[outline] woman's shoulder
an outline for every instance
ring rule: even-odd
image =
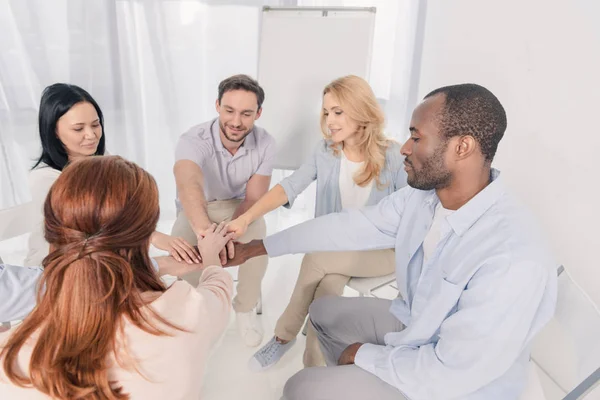
[[[316,145],[314,149],[314,155],[317,157],[325,158],[327,159],[334,158],[335,154],[334,155],[333,143],[331,140],[323,138]]]
[[[61,175],[61,171],[53,168],[44,163],[40,163],[29,172],[29,181],[33,188],[36,185],[41,184],[45,182],[53,182]]]

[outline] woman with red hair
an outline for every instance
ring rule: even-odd
[[[197,245],[203,260],[203,273],[197,288],[179,280],[167,289],[161,280],[148,255],[150,240],[159,218],[158,189],[152,176],[135,164],[116,156],[85,157],[68,165],[51,188],[44,205],[45,237],[50,246],[37,294],[37,305],[22,324],[0,335],[0,399],[69,399],[102,400],[125,399],[184,399],[199,398],[205,362],[211,348],[227,325],[232,295],[232,278],[220,265],[218,253],[231,238],[223,225],[210,227],[205,238]]]

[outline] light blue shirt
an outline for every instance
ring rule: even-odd
[[[291,175],[280,182],[288,199],[288,203],[283,207],[291,208],[297,196],[305,190],[313,181],[317,181],[315,211],[316,217],[343,210],[339,185],[341,157],[335,154],[330,146],[332,142],[322,139],[317,145],[311,156]],[[379,175],[380,187],[374,182],[366,205],[375,205],[383,198],[405,186],[407,177],[403,167],[404,156],[400,153],[401,144],[390,140],[386,150],[384,165]]]
[[[524,388],[532,338],[553,316],[556,299],[556,264],[550,256],[530,216],[506,191],[497,171],[493,170],[491,183],[466,204],[444,220],[439,243],[427,263],[423,263],[422,243],[431,226],[435,208],[440,201],[434,191],[422,191],[407,187],[383,199],[378,205],[324,216],[304,223],[266,238],[264,242],[269,256],[320,251],[375,250],[395,247],[397,283],[402,296],[392,302],[390,312],[407,327],[402,331],[386,333],[384,345],[364,344],[356,354],[355,364],[400,390],[411,400],[453,399],[490,400],[517,399]]]
[[[7,264],[0,264],[0,322],[8,322],[22,319],[29,314],[36,304],[36,296],[37,284],[43,271],[42,267],[19,267]]]
[[[0,323],[14,321],[23,319],[32,311],[36,304],[37,286],[43,272],[43,267],[23,267],[0,263]],[[159,271],[158,262],[151,257],[151,261],[156,271]]]

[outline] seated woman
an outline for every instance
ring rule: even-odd
[[[228,224],[228,230],[238,237],[244,233],[248,225],[258,218],[280,206],[291,207],[296,197],[313,181],[317,180],[317,191],[315,217],[340,211],[344,208],[355,208],[377,204],[381,199],[406,185],[406,174],[403,168],[403,158],[400,153],[400,145],[384,136],[384,115],[368,83],[360,77],[346,76],[332,82],[323,90],[323,106],[321,114],[321,127],[324,138],[317,146],[312,156],[290,176],[274,187],[242,215]],[[351,277],[375,277],[393,273],[395,269],[394,250],[388,249],[363,252],[347,252],[306,254],[303,260],[298,279],[289,304],[277,323],[274,337],[254,355],[250,362],[250,368],[257,370],[264,369],[276,363],[293,344],[307,316],[309,306],[314,299],[326,295],[341,295],[346,284]],[[304,360],[305,367],[325,365],[313,328],[309,325]]]
[[[167,289],[159,277],[148,255],[148,248],[159,217],[158,191],[154,178],[140,167],[117,156],[100,157],[85,157],[68,165],[51,188],[44,205],[45,233],[51,252],[45,260],[37,295],[38,303],[21,324],[0,335],[0,399],[7,399],[195,399],[199,398],[205,362],[211,349],[228,324],[233,287],[231,276],[220,266],[219,252],[232,236],[227,234],[224,224],[209,228],[204,239],[197,244],[204,262],[203,271],[197,288],[179,280]]]
[[[29,183],[34,210],[41,210],[35,217],[35,227],[29,239],[28,252],[24,264],[26,266],[40,266],[43,260],[48,254],[48,245],[43,236],[42,206],[49,189],[67,164],[76,159],[93,155],[105,155],[104,119],[100,107],[87,91],[75,85],[58,83],[47,87],[44,91],[41,99],[38,118],[39,124],[39,131],[42,147],[42,154],[29,175]],[[159,232],[153,232],[152,243],[155,247],[167,251],[178,260],[184,260],[190,263],[199,262],[198,255],[194,248],[182,238],[175,238]]]

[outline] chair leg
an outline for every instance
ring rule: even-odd
[[[309,318],[310,318],[309,316],[306,320],[302,330],[302,333],[305,337],[307,334],[307,329],[309,322],[310,324]]]
[[[257,303],[256,310],[257,315],[262,315],[263,311],[262,293],[262,291],[259,296],[259,299]]]

